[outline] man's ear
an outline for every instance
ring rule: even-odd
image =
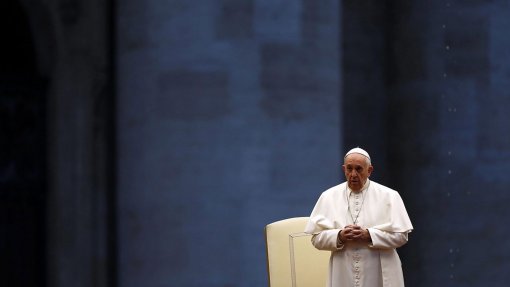
[[[369,166],[368,171],[369,176],[373,171],[373,166],[371,166],[373,165]]]

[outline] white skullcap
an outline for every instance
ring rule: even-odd
[[[370,157],[368,153],[364,150],[358,147],[354,148],[349,151],[345,154],[344,159],[349,155],[355,153],[360,154],[366,157],[370,160]]]

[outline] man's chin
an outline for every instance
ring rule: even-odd
[[[362,186],[360,186],[362,185],[358,182],[354,183],[350,183],[349,185],[349,188],[354,191],[356,191],[360,190]]]

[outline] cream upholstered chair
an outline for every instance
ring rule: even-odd
[[[269,282],[269,287],[325,287],[328,275],[328,269],[330,252],[317,250],[311,243],[311,235],[304,233],[304,229],[309,217],[297,217],[282,220],[269,224],[265,227],[267,263]]]

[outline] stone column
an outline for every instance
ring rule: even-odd
[[[113,100],[110,41],[110,9],[108,1],[81,1],[75,0],[31,1],[25,0],[24,4],[30,16],[40,69],[49,78],[50,86],[48,94],[48,163],[47,232],[47,287],[71,286],[82,287],[112,286],[115,282],[113,245],[110,240],[115,237],[111,213],[114,192],[112,166],[114,154],[112,148],[114,138],[112,134]]]

